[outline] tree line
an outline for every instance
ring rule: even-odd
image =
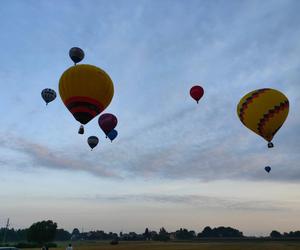
[[[202,231],[197,234],[195,231],[184,228],[181,228],[173,232],[168,232],[163,226],[158,232],[146,228],[144,233],[131,232],[127,233],[120,232],[119,234],[112,232],[105,232],[102,230],[98,230],[86,232],[80,232],[78,228],[73,229],[73,231],[69,232],[61,228],[57,229],[57,223],[50,220],[37,222],[26,229],[14,229],[0,228],[0,242],[28,242],[35,243],[39,245],[55,241],[98,240],[118,240],[127,241],[152,240],[157,241],[180,240],[193,240],[209,238],[246,238],[241,231],[230,227],[224,227],[222,226],[214,228],[207,226]],[[300,238],[300,231],[285,233],[281,234],[280,232],[273,230],[270,234],[269,238]]]

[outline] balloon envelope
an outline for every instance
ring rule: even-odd
[[[74,47],[69,50],[69,55],[71,59],[75,64],[83,60],[84,56],[84,52],[81,48],[77,47]]]
[[[261,89],[255,90],[245,95],[240,101],[237,107],[237,113],[241,121],[246,127],[265,139],[266,141],[271,142],[271,141],[276,133],[281,127],[286,119],[288,115],[289,109],[289,102],[286,96],[282,93],[277,90],[268,88]]]
[[[118,134],[117,130],[114,129],[110,131],[107,135],[108,138],[112,141],[116,138]]]
[[[111,131],[117,126],[118,121],[115,115],[109,113],[105,113],[100,116],[98,120],[98,123],[100,127],[105,134],[106,136]]]
[[[90,136],[87,141],[89,145],[91,148],[92,149],[97,146],[97,145],[99,141],[99,139],[95,136]]]
[[[271,171],[271,167],[270,166],[266,166],[265,169],[265,171],[269,173]]]
[[[83,124],[86,124],[104,110],[110,103],[113,97],[114,91],[113,83],[108,74],[97,66],[80,64],[80,65],[72,66],[63,73],[59,82],[59,91],[61,98],[65,105],[72,114],[76,120]]]
[[[42,89],[41,95],[44,100],[46,103],[47,104],[52,101],[56,99],[56,93],[53,89],[47,88],[43,90]]]
[[[204,93],[204,89],[200,86],[198,85],[193,86],[190,90],[190,94],[193,99],[197,101],[197,104],[201,98],[202,97]]]

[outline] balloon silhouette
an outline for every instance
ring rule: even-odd
[[[265,171],[269,173],[271,171],[271,167],[270,166],[266,166],[265,169]]]
[[[87,141],[89,145],[91,148],[91,150],[96,147],[99,141],[99,139],[95,136],[90,136]]]
[[[83,60],[84,56],[84,52],[81,48],[75,47],[71,48],[69,51],[69,55],[71,59],[74,63],[76,66],[76,62],[77,63]]]
[[[116,138],[118,134],[117,130],[114,129],[110,131],[107,135],[107,136],[111,141],[111,142]]]
[[[47,106],[49,102],[51,102],[56,99],[56,93],[53,89],[47,88],[43,90],[42,89],[41,95],[44,100],[46,103]]]
[[[197,104],[198,103],[200,99],[201,99],[204,93],[204,91],[202,87],[197,85],[195,86],[193,86],[190,90],[190,94],[193,99],[196,100]]]
[[[98,123],[100,127],[105,134],[107,136],[109,132],[113,130],[117,125],[118,121],[115,115],[109,113],[105,113],[100,116],[98,120]]]

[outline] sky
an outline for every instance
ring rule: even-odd
[[[41,1],[1,0],[0,5],[0,46],[1,50],[0,71],[1,96],[0,101],[0,228],[9,217],[13,228],[26,228],[36,221],[50,219],[58,223],[58,227],[71,231],[75,227],[85,231],[98,229],[117,232],[143,232],[146,227],[154,231],[164,226],[169,232],[183,227],[200,232],[206,226],[231,226],[243,231],[245,235],[267,235],[274,229],[281,231],[299,230],[300,196],[300,117],[300,58],[300,2],[296,0],[252,1],[202,0],[126,0],[103,1],[83,0]],[[52,88],[57,91],[60,75],[73,64],[67,53],[75,45],[85,50],[85,58],[82,63],[95,65],[105,70],[113,80],[115,92],[112,102],[105,111],[118,116],[118,136],[113,143],[109,142],[98,126],[97,117],[86,125],[84,136],[77,133],[79,124],[65,107],[59,96],[46,107],[41,97],[42,88]],[[290,108],[288,119],[273,140],[275,147],[269,150],[264,140],[243,126],[236,113],[236,107],[242,96],[253,90],[265,87],[278,89],[289,98]],[[196,84],[203,86],[205,93],[198,106],[189,96],[189,89]],[[91,134],[99,137],[99,145],[91,152],[86,141]],[[273,168],[268,175],[263,168],[268,165]]]

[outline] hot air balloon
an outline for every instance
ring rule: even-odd
[[[118,134],[117,130],[114,129],[110,131],[107,135],[107,136],[111,141],[111,142],[116,138]]]
[[[82,124],[86,124],[104,110],[110,103],[113,97],[114,91],[113,82],[107,73],[101,69],[95,66],[82,64],[80,65],[72,66],[63,73],[59,81],[59,90],[60,96],[65,105],[72,114],[76,120]]]
[[[74,63],[76,66],[76,62],[77,63],[83,60],[84,56],[84,52],[81,48],[77,47],[74,47],[69,50],[69,55],[71,59]]]
[[[56,96],[56,92],[53,89],[47,88],[43,90],[42,89],[41,95],[42,97],[46,103],[47,106],[48,104],[48,103],[54,100],[55,100]]]
[[[281,127],[286,119],[288,115],[289,109],[289,102],[286,96],[282,93],[277,90],[268,88],[261,89],[255,90],[245,95],[240,101],[237,107],[237,113],[242,123],[249,129],[263,138],[268,142],[268,148],[273,147],[272,139],[276,133]]]
[[[99,141],[99,139],[95,136],[89,136],[87,141],[89,145],[91,148],[91,150],[96,147]]]
[[[271,167],[270,166],[266,166],[265,169],[265,171],[269,173],[271,171]]]
[[[193,99],[196,100],[197,104],[201,98],[202,97],[204,93],[204,89],[200,86],[197,85],[193,86],[190,90],[190,94]]]
[[[109,113],[105,113],[100,116],[98,120],[98,123],[100,127],[107,137],[108,133],[114,129],[117,125],[118,121],[115,115]]]

